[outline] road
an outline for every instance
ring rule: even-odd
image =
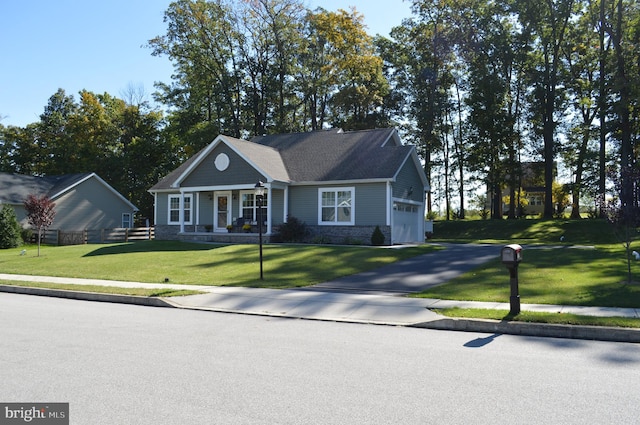
[[[438,331],[410,328],[274,318],[68,300],[1,293],[0,298],[0,402],[69,402],[71,424],[460,424],[543,423],[566,424],[603,423],[637,423],[640,413],[640,345]]]

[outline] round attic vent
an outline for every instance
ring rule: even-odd
[[[220,171],[223,171],[227,169],[229,165],[230,161],[228,156],[224,153],[220,153],[216,158],[215,160],[215,164],[216,168]]]

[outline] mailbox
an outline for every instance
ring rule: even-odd
[[[501,259],[503,263],[509,266],[517,266],[522,260],[522,247],[517,244],[511,244],[503,247],[501,251]]]

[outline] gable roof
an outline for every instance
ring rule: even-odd
[[[41,196],[45,195],[54,200],[83,182],[91,178],[94,178],[115,195],[131,206],[135,212],[139,209],[118,192],[109,185],[95,173],[83,173],[40,177],[9,173],[0,173],[0,203],[5,203],[13,205],[18,205],[22,204],[29,194],[35,194]]]
[[[278,149],[291,179],[296,182],[319,182],[347,180],[363,180],[393,178],[399,168],[413,148],[400,145],[394,129],[382,129],[347,132],[335,129],[322,131],[253,137],[252,142]]]
[[[300,133],[295,133],[254,137],[250,142],[225,136],[219,136],[210,144],[180,166],[151,188],[150,192],[179,187],[180,183],[196,168],[213,149],[221,143],[226,144],[271,181],[278,181],[290,183],[311,183],[345,181],[394,179],[402,165],[411,157],[419,169],[421,169],[414,146],[403,146],[396,130],[391,128],[347,132],[337,129]],[[422,179],[427,187],[426,176]]]

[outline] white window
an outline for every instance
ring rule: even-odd
[[[319,224],[330,225],[355,225],[354,202],[355,187],[348,188],[323,188],[319,189],[319,211],[318,220]]]
[[[529,205],[535,206],[539,206],[543,205],[542,197],[540,196],[535,196],[535,195],[529,197]]]
[[[258,208],[258,207],[255,201],[255,196],[253,191],[249,191],[241,192],[241,197],[240,201],[241,203],[240,208],[242,212],[242,217],[245,222],[257,222],[259,217],[260,211],[261,210],[263,222],[267,221],[267,216],[268,194],[266,190],[263,197],[262,208]]]
[[[169,203],[168,210],[168,224],[180,224],[180,201],[181,195],[169,195],[168,202]],[[185,224],[192,224],[191,218],[192,202],[192,194],[187,194],[189,195],[184,195],[183,214]]]
[[[123,213],[122,216],[122,228],[131,228],[132,226],[131,213]]]

